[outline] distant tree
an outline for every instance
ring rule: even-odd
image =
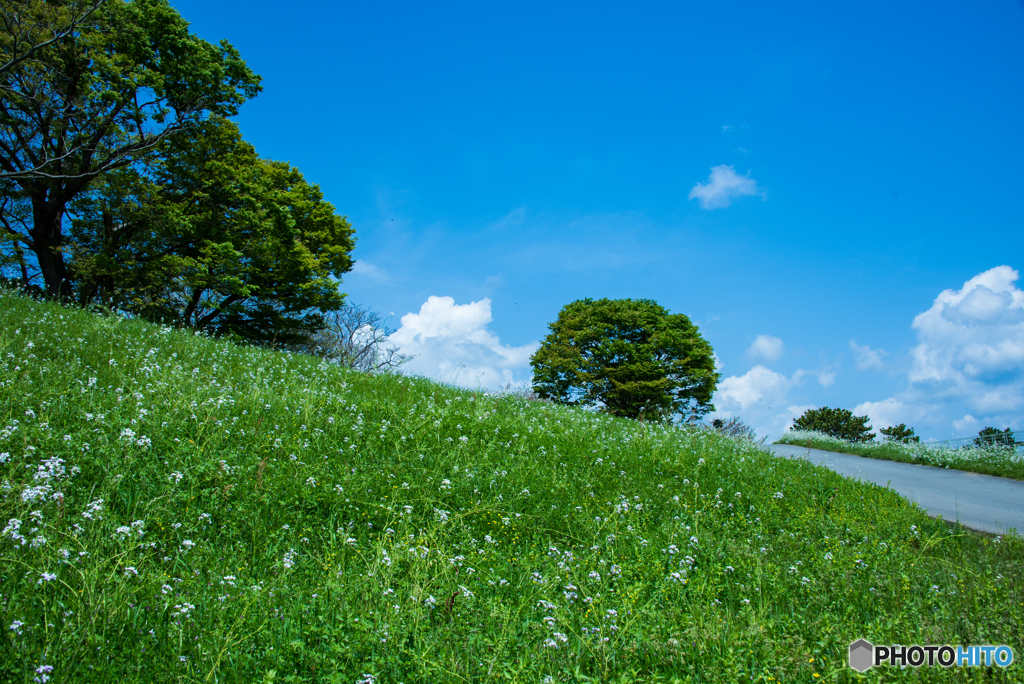
[[[700,334],[697,327],[683,314],[672,314],[652,300],[577,300],[563,307],[537,352],[532,357],[533,387],[538,396],[563,404],[600,407],[612,415],[658,421],[676,416],[699,417],[713,410],[711,399],[720,375],[716,373],[712,347]]]
[[[904,443],[918,443],[920,438],[914,434],[914,428],[908,428],[904,423],[898,425],[880,429],[880,433],[885,436],[887,441],[894,441]]]
[[[758,440],[755,429],[745,423],[738,417],[731,417],[726,420],[717,419],[712,420],[711,427],[719,433],[733,438],[759,443],[764,443],[768,437],[764,437]]]
[[[240,104],[260,91],[259,80],[228,42],[213,45],[189,33],[188,24],[166,0],[105,0],[99,3],[82,0],[5,0],[0,16],[0,104],[0,173],[15,183],[19,197],[31,205],[31,221],[20,229],[15,223],[1,227],[7,239],[32,252],[49,297],[70,298],[74,279],[65,260],[64,216],[69,203],[79,196],[98,176],[139,161],[140,156],[174,134],[192,129],[211,115],[235,115]]]
[[[985,427],[974,441],[977,446],[1015,446],[1016,444],[1012,430],[1009,427],[1001,431],[993,427]]]
[[[844,409],[834,409],[827,407],[819,409],[810,409],[794,421],[793,429],[818,432],[851,442],[866,442],[872,440],[875,436],[867,422],[871,419],[867,416],[855,417],[851,411]]]
[[[306,342],[295,349],[315,355],[342,366],[368,373],[394,371],[413,358],[409,355],[402,354],[397,346],[388,343],[388,337],[396,331],[387,325],[386,320],[378,313],[363,307],[347,303],[339,309],[328,313],[324,316],[324,327],[312,334]]]
[[[75,203],[68,250],[76,272],[76,294],[82,304],[100,303],[134,312],[147,319],[221,335],[228,334],[259,343],[295,344],[324,327],[323,312],[339,309],[344,302],[337,280],[351,268],[354,242],[352,226],[324,199],[319,187],[307,183],[300,172],[286,163],[261,159],[229,120],[213,118],[197,126],[189,138],[177,137],[165,140],[144,163],[109,173]]]

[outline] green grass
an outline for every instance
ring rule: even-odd
[[[308,357],[241,347],[143,323],[97,316],[0,293],[0,618],[0,682],[113,682],[701,682],[1020,681],[1020,670],[881,668],[859,676],[846,667],[846,646],[861,636],[876,643],[1009,644],[1021,660],[1024,625],[1024,541],[1017,535],[988,539],[933,520],[889,490],[848,480],[804,461],[783,459],[705,431],[663,428],[511,397],[468,392],[417,379],[353,374]]]
[[[1024,455],[1012,448],[994,446],[981,448],[977,447],[945,448],[922,444],[905,444],[889,441],[881,442],[853,443],[817,432],[805,431],[789,431],[781,436],[775,443],[789,444],[885,460],[889,460],[992,475],[1020,480],[1024,480]]]

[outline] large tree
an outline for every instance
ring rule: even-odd
[[[103,0],[27,0],[10,4],[3,17],[18,16],[0,29],[0,97],[0,171],[16,185],[15,194],[31,205],[31,219],[22,231],[10,220],[2,227],[6,237],[33,252],[49,296],[70,297],[73,278],[63,257],[65,208],[101,174],[129,165],[169,136],[192,129],[211,115],[235,115],[238,106],[259,91],[259,80],[227,41],[215,46],[189,33],[187,22],[164,0]],[[18,35],[19,27],[31,27]]]
[[[344,301],[336,280],[352,267],[353,228],[298,170],[285,163],[261,159],[229,120],[214,118],[199,125],[190,136],[166,139],[145,162],[107,174],[75,204],[68,248],[79,277],[75,292],[82,304],[100,302],[170,324],[262,342],[296,343],[323,325],[322,312],[338,309]]]
[[[565,404],[601,407],[612,415],[649,420],[664,420],[674,416],[699,417],[713,410],[711,399],[720,375],[716,372],[712,347],[700,334],[697,327],[684,314],[672,314],[652,300],[577,300],[564,307],[538,350],[531,358],[534,389],[539,396]]]

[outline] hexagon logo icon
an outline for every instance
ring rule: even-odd
[[[874,648],[872,644],[864,639],[859,639],[849,646],[849,666],[859,672],[864,672],[873,666]]]

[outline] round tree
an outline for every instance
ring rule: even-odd
[[[874,439],[875,434],[869,431],[873,428],[866,423],[871,419],[867,416],[854,416],[850,410],[825,407],[819,409],[811,409],[795,420],[792,429],[818,432],[851,442],[866,442]]]
[[[601,300],[583,299],[564,306],[538,350],[531,358],[534,391],[540,396],[562,404],[600,407],[613,415],[648,420],[664,420],[676,415],[699,417],[713,410],[711,399],[720,375],[716,372],[712,347],[700,334],[697,327],[684,314],[672,314],[652,300]]]

